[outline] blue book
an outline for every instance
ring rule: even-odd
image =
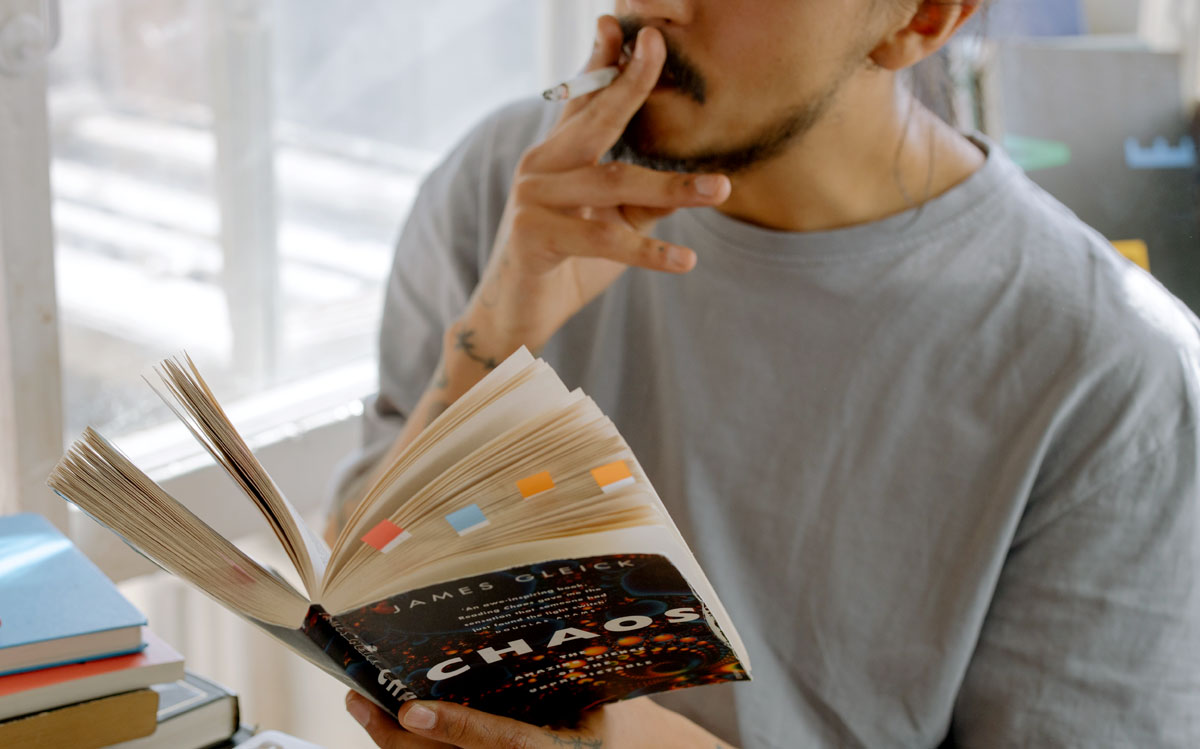
[[[45,518],[35,514],[0,516],[0,675],[137,652],[144,647],[140,631],[147,619],[123,597],[112,582]]]

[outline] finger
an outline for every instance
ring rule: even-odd
[[[619,210],[627,222],[639,233],[646,233],[660,220],[673,213],[676,209],[670,208],[649,208],[638,206],[622,206]]]
[[[368,700],[355,692],[351,691],[346,696],[346,709],[364,729],[380,749],[449,749],[445,743],[411,733],[400,726],[391,716]]]
[[[409,702],[401,709],[399,716],[401,724],[414,734],[465,749],[505,749],[515,747],[528,747],[544,737],[542,729],[511,719],[493,715],[448,702],[422,702]]]
[[[601,165],[581,167],[563,172],[541,172],[519,176],[513,187],[513,195],[519,203],[561,208],[590,207],[640,206],[652,208],[672,208],[720,204],[729,197],[731,187],[729,179],[723,175],[712,174],[700,175],[659,171],[621,162],[611,162]]]
[[[566,119],[547,140],[530,151],[532,165],[547,171],[557,171],[598,161],[615,143],[633,116],[644,103],[657,83],[665,57],[665,46],[661,33],[656,29],[647,26],[638,33],[631,62],[610,86],[589,96],[572,116]]]
[[[606,258],[623,264],[672,273],[684,273],[690,271],[696,263],[695,253],[689,248],[641,235],[630,228],[614,222],[593,220],[566,215],[549,209],[534,207],[520,209],[512,219],[512,240],[519,250],[515,257],[529,264],[528,268],[535,273],[550,271],[569,256]]]
[[[617,64],[620,58],[623,41],[623,34],[616,18],[610,15],[603,15],[598,18],[597,25],[597,34],[592,53],[584,68],[584,72],[588,72]],[[559,120],[565,120],[582,108],[592,95],[585,95],[568,101]]]

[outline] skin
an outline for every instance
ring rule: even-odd
[[[984,156],[972,143],[913,101],[896,74],[937,51],[975,10],[975,4],[928,0],[618,0],[615,11],[629,25],[640,28],[632,60],[622,57],[623,34],[616,18],[601,17],[588,70],[620,63],[624,70],[612,86],[568,103],[548,138],[522,155],[489,262],[463,314],[444,336],[442,361],[397,441],[380,465],[387,466],[426,425],[520,345],[536,351],[573,315],[612,284],[630,265],[680,275],[696,265],[695,252],[648,237],[656,221],[682,207],[711,206],[740,221],[781,231],[823,231],[875,221],[909,209],[954,187],[983,165]],[[575,731],[551,731],[446,703],[410,703],[399,713],[403,726],[352,692],[346,705],[380,747],[625,747],[724,746],[699,726],[642,698],[611,705],[589,714]],[[677,88],[657,87],[669,46],[704,82],[704,101]],[[756,163],[721,162],[712,158],[763,140],[764,134],[784,132],[790,120],[794,132]],[[626,163],[600,163],[619,140],[632,145],[642,160],[689,171],[662,171]],[[325,532],[332,545],[352,543],[338,535],[342,518],[334,518]],[[417,708],[431,709],[437,721],[429,727],[413,721]],[[705,173],[703,167],[717,162],[732,165],[731,173]]]

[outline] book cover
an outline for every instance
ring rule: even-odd
[[[151,689],[140,689],[58,708],[0,722],[0,747],[36,747],[40,749],[96,749],[150,734],[155,729],[155,713],[159,696]]]
[[[142,638],[146,643],[145,649],[138,653],[7,675],[0,677],[0,720],[91,699],[180,679],[184,676],[183,657],[149,630],[143,627]]]
[[[680,688],[748,679],[731,645],[697,595],[666,556],[650,554],[613,554],[524,565],[414,590],[334,617],[315,607],[304,624],[305,634],[341,661],[343,669],[357,682],[380,686],[391,702],[384,706],[394,713],[403,701],[415,698],[445,700],[537,724],[546,723],[616,700]]]
[[[0,675],[56,665],[134,652],[142,649],[141,630],[146,618],[122,596],[113,583],[45,518],[29,513],[0,517]]]

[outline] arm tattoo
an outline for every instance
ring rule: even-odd
[[[479,363],[489,370],[494,369],[499,365],[494,357],[485,357],[475,351],[475,343],[470,339],[474,336],[475,330],[461,330],[457,334],[457,340],[455,346],[455,350],[462,350],[468,358]]]
[[[602,739],[590,739],[579,736],[566,737],[550,732],[544,732],[546,736],[550,738],[554,746],[570,747],[570,749],[602,749],[604,743]]]

